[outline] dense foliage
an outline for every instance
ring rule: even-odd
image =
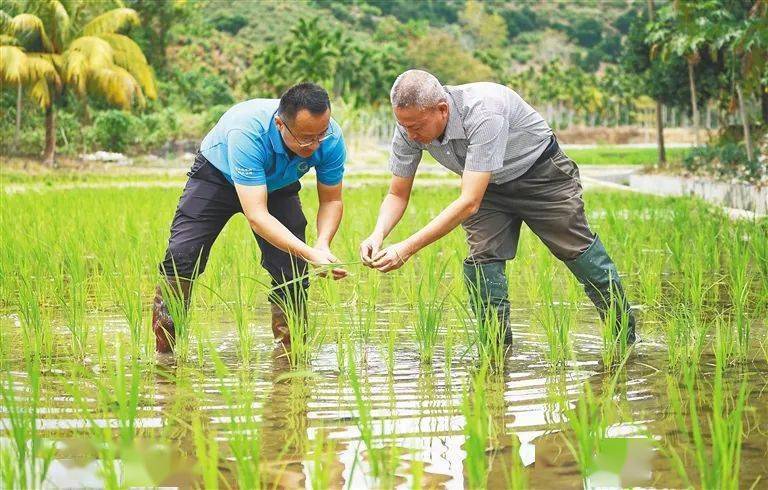
[[[56,151],[74,154],[99,148],[144,152],[176,138],[198,140],[230,103],[252,97],[276,97],[290,84],[309,79],[325,85],[346,113],[386,114],[378,108],[387,105],[389,88],[396,75],[411,66],[429,69],[448,85],[489,79],[512,87],[544,114],[554,127],[652,124],[652,99],[686,116],[697,127],[705,107],[710,127],[740,126],[754,134],[740,142],[752,161],[759,157],[748,142],[760,140],[768,113],[766,53],[768,29],[765,0],[709,0],[702,2],[661,3],[650,16],[647,2],[597,1],[568,4],[462,0],[437,1],[373,0],[282,2],[234,2],[222,0],[122,0],[113,0],[0,0],[0,43],[5,53],[25,54],[35,68],[26,75],[14,74],[7,57],[3,56],[0,130],[2,151],[33,155],[42,151],[48,138],[55,139]],[[134,79],[113,77],[112,85],[75,76],[64,58],[77,60],[78,53],[104,53],[87,36],[94,33],[108,40],[119,36],[126,56],[112,54],[115,73],[125,69]],[[134,111],[118,138],[106,137],[96,121],[118,120],[112,112],[100,119],[100,113],[115,108]],[[44,13],[59,4],[69,16],[63,30],[54,16]],[[46,44],[45,37],[64,33],[59,43]],[[88,23],[97,22],[100,32],[89,32]],[[40,17],[42,30],[27,15]]]

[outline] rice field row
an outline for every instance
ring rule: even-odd
[[[618,264],[631,302],[638,309],[640,343],[626,352],[605,343],[600,321],[578,283],[529,231],[524,231],[516,260],[507,263],[516,344],[506,353],[480,332],[468,312],[460,267],[467,249],[460,229],[423,251],[400,270],[383,276],[356,263],[358,243],[372,230],[385,185],[354,185],[345,192],[345,217],[332,249],[353,273],[343,282],[312,278],[308,336],[287,355],[272,343],[266,299],[267,274],[258,267],[259,251],[242,215],[232,220],[216,243],[205,274],[198,281],[184,336],[175,359],[157,358],[150,328],[150,301],[180,188],[108,188],[30,192],[3,196],[0,208],[0,365],[0,488],[91,486],[114,488],[163,485],[206,488],[308,487],[315,488],[407,487],[530,488],[617,486],[732,488],[760,486],[768,475],[768,396],[765,389],[768,370],[768,222],[736,222],[698,201],[591,191],[585,195],[589,221]],[[405,217],[390,240],[402,239],[436,214],[456,194],[454,187],[417,187]],[[301,194],[310,224],[316,208],[313,189]]]

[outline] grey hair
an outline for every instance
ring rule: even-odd
[[[393,85],[390,94],[392,106],[397,108],[414,107],[421,109],[434,107],[439,103],[447,100],[447,96],[445,90],[436,77],[426,71],[413,69],[405,72],[398,76]]]

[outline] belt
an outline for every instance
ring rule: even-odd
[[[538,158],[535,163],[536,164],[547,160],[550,158],[552,158],[559,149],[559,144],[558,146],[557,140],[554,134],[550,137],[550,141],[548,145],[543,152]]]

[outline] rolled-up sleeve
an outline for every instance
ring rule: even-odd
[[[411,177],[415,175],[419,163],[422,155],[422,150],[409,143],[399,126],[395,126],[391,147],[389,164],[391,172],[395,175],[401,177]]]
[[[248,134],[240,130],[231,130],[227,136],[227,144],[228,160],[230,168],[230,174],[233,182],[242,185],[262,185],[266,184],[266,178],[264,169],[266,155],[261,137],[254,135]]]
[[[465,170],[473,171],[490,172],[503,168],[505,151],[508,139],[509,121],[504,117],[497,114],[490,114],[485,117],[473,128],[469,130],[467,135],[469,142],[465,163]]]

